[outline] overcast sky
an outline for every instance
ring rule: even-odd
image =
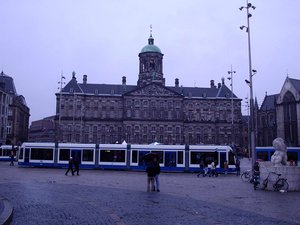
[[[0,68],[6,74],[13,77],[18,94],[23,95],[30,109],[31,116],[30,121],[38,120],[55,114],[56,101],[55,94],[58,90],[61,73],[67,78],[66,83],[70,80],[74,70],[78,81],[82,82],[82,74],[88,74],[88,83],[121,84],[122,76],[127,76],[127,84],[135,85],[138,78],[139,61],[138,54],[147,43],[150,31],[149,25],[152,24],[155,43],[161,50],[164,55],[163,66],[167,86],[174,85],[175,78],[179,78],[180,85],[188,87],[209,87],[211,79],[220,82],[222,77],[227,78],[231,65],[236,72],[234,76],[234,92],[241,100],[250,95],[245,79],[249,79],[247,33],[238,28],[243,25],[247,25],[245,10],[241,11],[237,8],[247,5],[245,0],[154,0],[150,1],[140,0],[7,0],[0,0]],[[250,2],[257,7],[251,11],[253,16],[250,20],[252,55],[252,67],[259,72],[253,77],[254,95],[261,105],[266,92],[270,94],[279,93],[286,77],[300,79],[300,19],[299,14],[300,0],[254,0]],[[244,105],[241,111],[246,114]],[[229,79],[225,83],[230,87]]]

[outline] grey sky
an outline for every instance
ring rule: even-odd
[[[227,72],[232,64],[233,68],[237,72],[234,76],[234,94],[243,99],[249,95],[249,89],[244,80],[249,78],[248,67],[247,33],[238,29],[242,25],[246,25],[246,10],[241,11],[237,8],[247,5],[245,0],[154,0],[150,1],[138,0],[25,0],[0,0],[0,70],[13,77],[18,93],[24,96],[30,109],[31,122],[55,114],[55,98],[61,73],[67,78],[66,82],[70,81],[72,70],[76,72],[78,81],[82,83],[82,74],[88,74],[88,83],[100,83],[121,84],[121,77],[126,75],[128,84],[136,84],[138,77],[138,54],[147,43],[149,35],[149,25],[152,24],[155,43],[161,50],[164,55],[164,75],[167,85],[174,85],[174,79],[179,77],[180,85],[187,86],[209,87],[211,78],[217,83],[223,78],[228,76]],[[251,37],[253,69],[259,71],[253,78],[255,95],[260,105],[266,93],[271,94],[279,93],[287,74],[293,78],[300,79],[300,48],[300,19],[299,14],[300,0],[252,0],[251,3],[257,7],[252,13],[251,24]],[[226,85],[231,86],[226,78]],[[247,114],[244,107],[243,114]]]

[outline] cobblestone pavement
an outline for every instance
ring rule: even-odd
[[[184,173],[164,173],[160,174],[161,192],[146,193],[146,174],[142,172],[87,170],[80,171],[80,176],[64,176],[65,169],[29,168],[9,167],[7,162],[0,162],[0,197],[4,197],[11,201],[14,208],[13,220],[11,224],[16,225],[36,224],[40,225],[57,224],[75,225],[79,224],[94,225],[98,224],[105,225],[156,225],[221,224],[300,224],[299,210],[300,206],[300,192],[294,192],[282,193],[258,190],[254,191],[250,184],[242,182],[240,178],[234,175],[220,176],[216,178],[203,177],[197,178],[196,174]]]

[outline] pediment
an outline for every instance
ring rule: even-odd
[[[159,84],[152,83],[142,87],[141,87],[126,94],[126,95],[133,96],[160,96],[177,97],[181,97],[181,95]]]

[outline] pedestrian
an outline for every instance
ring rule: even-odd
[[[155,173],[155,169],[153,159],[152,161],[148,163],[146,168],[147,178],[147,192],[149,192],[153,191],[154,187],[154,181]]]
[[[240,161],[237,157],[235,165],[236,167],[236,176],[240,176]]]
[[[228,163],[226,159],[224,162],[224,171],[225,177],[227,175],[228,171]]]
[[[155,191],[160,192],[160,185],[159,178],[160,170],[160,166],[159,161],[157,157],[156,156],[153,160],[154,166],[155,175],[154,180],[154,189],[153,191],[157,190]]]
[[[14,166],[14,153],[15,152],[11,151],[10,160],[10,166]]]
[[[216,164],[214,160],[213,160],[211,164],[211,169],[209,177],[214,176],[216,176],[217,178],[216,171]]]
[[[79,165],[80,163],[78,157],[76,157],[74,161],[75,170],[73,171],[74,175],[76,171],[78,176],[79,176]]]
[[[260,174],[259,163],[257,162],[255,162],[253,170],[253,180],[254,190],[256,190],[258,185],[259,185],[260,181],[259,182],[260,178]]]
[[[74,158],[70,157],[68,167],[68,169],[65,174],[67,176],[69,171],[71,171],[72,175],[74,175],[73,166],[73,159]]]
[[[201,160],[199,164],[199,169],[200,167],[199,173],[197,175],[198,178],[202,173],[203,178],[205,175],[204,168],[205,166],[203,160]]]

